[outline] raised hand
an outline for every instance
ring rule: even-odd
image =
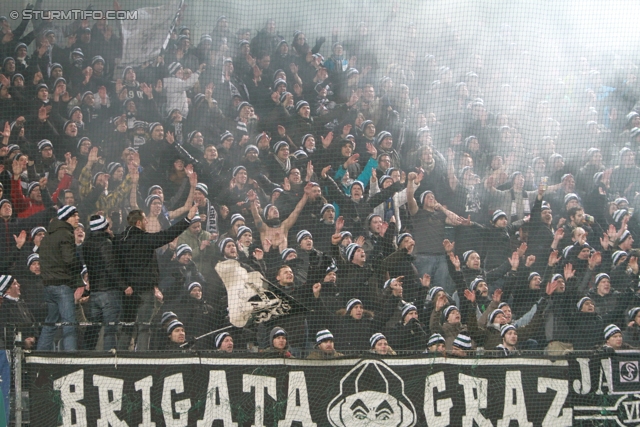
[[[188,219],[191,220],[198,214],[198,207],[197,205],[193,205],[190,209],[187,216]]]
[[[92,165],[98,161],[99,159],[98,152],[99,154],[99,148],[97,147],[92,147],[89,153],[88,158],[88,164]]]
[[[383,222],[381,225],[381,230],[380,234],[383,238],[389,227],[389,223],[387,222]]]
[[[456,270],[456,271],[460,271],[461,267],[461,263],[460,262],[459,257],[455,256],[453,252],[450,252],[449,255],[450,260],[454,266]]]
[[[377,150],[373,144],[371,143],[366,143],[366,147],[367,153],[371,155],[372,158],[376,158],[377,156]]]
[[[16,243],[16,247],[19,249],[21,249],[25,243],[26,242],[27,234],[25,230],[22,230],[17,237],[16,235],[13,236]]]
[[[563,239],[564,237],[564,229],[562,228],[558,228],[554,233],[554,240],[559,241]]]
[[[360,236],[356,239],[355,243],[360,246],[362,246],[365,242],[365,238],[364,236]]]
[[[520,258],[517,252],[513,252],[512,256],[508,259],[512,270],[517,270],[519,266]]]
[[[468,289],[465,289],[464,292],[464,297],[468,300],[473,303],[475,303],[476,299],[476,293]]]
[[[589,268],[592,269],[601,264],[602,260],[602,256],[600,252],[597,251],[592,254],[591,255],[588,262],[589,264]]]
[[[165,133],[165,137],[166,141],[170,144],[173,144],[175,141],[174,134],[171,132],[167,132]]]
[[[342,231],[345,222],[343,216],[339,216],[335,222],[335,231],[336,233],[340,233]]]
[[[492,301],[500,304],[503,293],[504,292],[500,289],[496,289],[493,294],[492,297]]]
[[[329,132],[326,136],[326,137],[321,136],[321,138],[322,144],[325,149],[329,147],[331,144],[334,136],[333,132]]]
[[[443,242],[444,250],[445,248],[446,253],[450,254],[454,251],[455,243],[452,243],[450,240],[446,239]]]
[[[319,298],[320,296],[321,291],[322,287],[321,283],[317,282],[312,287],[313,294],[315,298]]]
[[[426,288],[429,288],[431,283],[431,277],[429,274],[425,273],[420,279],[421,285]]]
[[[327,177],[327,172],[331,169],[331,165],[329,165],[322,169],[321,173],[321,177],[324,179],[328,178]]]
[[[526,252],[528,247],[527,243],[523,243],[518,247],[517,252],[518,256],[520,257],[524,257],[524,255]]]
[[[346,166],[345,169],[349,166],[354,164],[358,162],[359,156],[360,155],[356,153],[351,156],[346,160],[345,165]]]
[[[560,258],[559,251],[555,250],[551,252],[548,259],[548,266],[553,266],[559,262],[560,260]]]
[[[573,265],[570,263],[568,263],[564,266],[564,270],[563,271],[565,280],[569,280],[571,278],[575,275],[575,270],[573,269]]]
[[[291,187],[290,182],[288,178],[284,178],[283,185],[283,189],[288,192],[289,191],[291,191]]]
[[[526,259],[525,265],[526,267],[530,267],[535,263],[536,257],[533,255],[529,255]]]

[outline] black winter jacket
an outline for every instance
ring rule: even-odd
[[[42,278],[45,286],[50,286],[65,285],[73,287],[80,283],[80,273],[82,269],[81,261],[77,255],[73,227],[68,223],[55,218],[51,222],[46,235],[42,241],[39,249],[41,270]]]

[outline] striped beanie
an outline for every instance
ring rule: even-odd
[[[599,284],[603,279],[607,279],[610,280],[610,276],[608,274],[604,273],[599,273],[597,276],[596,274],[594,286],[597,287]]]
[[[199,191],[205,195],[206,196],[208,196],[209,192],[208,187],[206,184],[202,183],[198,183],[195,188],[195,190]]]
[[[281,257],[284,262],[290,254],[296,254],[296,258],[297,256],[297,252],[295,249],[291,248],[287,248],[281,253]]]
[[[428,293],[428,298],[429,300],[433,300],[439,291],[444,291],[444,289],[442,287],[436,286],[432,288],[431,288]]]
[[[316,345],[319,344],[324,341],[329,340],[333,340],[334,338],[333,334],[327,329],[319,330],[316,334]]]
[[[407,303],[402,306],[401,312],[402,320],[409,312],[413,311],[417,311],[417,310],[416,306],[410,303]]]
[[[13,283],[14,279],[13,276],[9,275],[0,275],[0,296],[4,296],[8,289]]]
[[[312,239],[313,238],[311,233],[309,231],[305,230],[302,230],[297,233],[296,238],[297,243],[300,244],[302,240],[303,240],[308,237]]]
[[[217,334],[215,338],[215,341],[216,349],[218,349],[220,348],[222,343],[227,336],[232,336],[227,332],[222,332],[218,334]]]
[[[183,323],[176,319],[176,320],[171,321],[167,327],[167,333],[170,334],[177,328],[180,327],[184,327],[184,325]]]
[[[93,215],[90,219],[90,230],[93,232],[104,230],[108,228],[109,224],[105,217],[100,215]]]
[[[33,240],[38,233],[42,232],[46,233],[46,228],[41,226],[36,226],[38,227],[34,227],[30,232],[31,239]]]
[[[70,218],[75,214],[77,213],[77,210],[75,206],[67,205],[66,205],[57,210],[57,218],[62,221],[65,221]]]
[[[454,340],[453,342],[453,346],[463,350],[471,350],[472,348],[472,342],[470,337],[466,335],[460,334],[458,334]]]
[[[361,246],[355,243],[352,243],[347,246],[346,251],[347,261],[351,262],[354,258],[357,249],[361,248]]]
[[[38,253],[33,253],[29,255],[27,259],[27,267],[30,267],[32,263],[38,261],[39,263],[40,258]]]
[[[232,244],[234,241],[232,238],[228,237],[223,239],[218,242],[218,248],[220,252],[220,253],[224,255],[224,250],[227,244],[231,242]]]
[[[370,338],[370,345],[372,349],[374,348],[377,342],[383,339],[387,340],[386,339],[386,337],[381,333],[374,333]]]
[[[501,337],[504,337],[509,330],[512,330],[517,332],[515,326],[511,324],[506,324],[501,327],[500,332]]]
[[[503,311],[500,309],[495,309],[497,310],[493,310],[489,315],[488,320],[488,324],[493,324],[495,319],[496,319],[497,315],[501,314],[504,315],[504,311]]]
[[[347,302],[346,309],[346,313],[349,314],[352,309],[357,305],[363,305],[361,301],[362,300],[360,300],[356,298],[352,298]]]
[[[238,230],[236,238],[238,241],[241,237],[241,236],[247,233],[253,234],[251,228],[250,228],[246,226],[242,226],[238,228]]]
[[[433,333],[429,338],[429,339],[427,343],[427,347],[430,347],[437,344],[445,344],[445,340],[443,336],[442,335],[438,333]]]
[[[177,258],[181,258],[179,257],[186,253],[191,253],[193,252],[191,247],[189,245],[185,244],[180,244],[176,249],[176,253],[175,251],[176,257]]]
[[[246,223],[244,216],[238,213],[236,213],[232,215],[230,219],[230,226],[233,226],[235,223],[236,222],[240,220]]]
[[[449,316],[452,312],[457,311],[459,312],[459,309],[454,305],[450,305],[444,309],[442,314],[443,322],[446,322]]]
[[[605,341],[607,340],[617,333],[621,333],[621,331],[619,327],[614,324],[609,324],[604,330],[604,337]]]
[[[592,301],[593,300],[589,297],[585,296],[586,297],[581,298],[576,305],[579,312],[582,308],[584,304],[588,301]]]

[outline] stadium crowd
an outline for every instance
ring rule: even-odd
[[[392,9],[378,28],[364,22],[332,33],[330,47],[324,36],[309,42],[302,30],[283,38],[274,19],[256,34],[249,28],[230,29],[235,18],[220,16],[207,34],[193,34],[187,24],[174,28],[168,50],[138,67],[118,67],[122,41],[117,27],[106,21],[78,21],[62,27],[54,21],[33,21],[33,31],[26,34],[27,20],[12,28],[8,19],[0,16],[0,125],[3,129],[0,150],[0,319],[7,347],[21,331],[21,345],[32,350],[153,350],[182,348],[262,351],[285,357],[331,358],[355,352],[428,352],[465,356],[479,347],[513,356],[523,349],[562,354],[572,351],[640,347],[639,222],[634,213],[640,189],[640,113],[637,66],[604,64],[595,70],[587,57],[562,60],[543,84],[533,83],[534,55],[513,41],[509,26],[501,27],[489,52],[462,45],[453,28],[443,31],[435,56],[420,50],[415,23],[401,28]],[[292,308],[286,315],[238,326],[234,319],[258,307],[265,313],[264,288]],[[267,280],[257,299],[241,300],[248,283],[235,283],[234,276],[258,272]],[[394,27],[407,39],[393,55],[382,55],[381,27]]]

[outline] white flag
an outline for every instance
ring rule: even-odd
[[[121,66],[137,66],[147,61],[155,59],[160,53],[162,45],[167,37],[170,28],[177,12],[177,2],[171,2],[163,6],[155,7],[150,7],[138,9],[138,20],[122,20],[123,49]]]

